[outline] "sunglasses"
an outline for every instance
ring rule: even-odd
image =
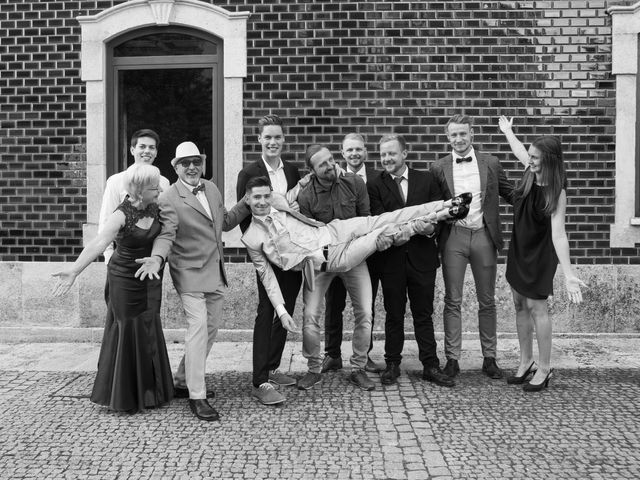
[[[190,166],[192,164],[197,167],[200,167],[203,163],[201,158],[196,158],[190,159],[186,158],[188,159],[184,159],[177,162],[178,164],[185,168]]]

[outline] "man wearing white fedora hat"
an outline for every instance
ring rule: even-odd
[[[198,419],[210,421],[219,419],[219,413],[207,402],[207,394],[205,382],[206,359],[214,341],[221,320],[224,294],[227,283],[223,258],[222,231],[229,231],[250,214],[244,199],[240,201],[228,212],[224,207],[222,197],[215,184],[202,178],[205,157],[193,142],[183,142],[177,146],[175,156],[171,162],[179,178],[159,199],[162,231],[155,240],[151,256],[137,261],[143,264],[136,274],[142,279],[155,275],[167,257],[174,285],[181,299],[187,322],[187,330],[185,338],[185,353],[174,379],[177,397],[188,396],[191,409]]]

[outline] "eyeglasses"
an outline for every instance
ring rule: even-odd
[[[201,158],[187,158],[176,162],[180,165],[185,168],[189,167],[192,163],[195,167],[200,167],[203,163]]]

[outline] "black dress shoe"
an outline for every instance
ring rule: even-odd
[[[450,377],[445,374],[437,367],[425,367],[423,372],[422,379],[436,384],[442,386],[447,387],[451,387],[455,386],[455,381]]]
[[[388,363],[385,369],[380,376],[382,385],[391,385],[397,383],[397,378],[401,375],[400,371],[399,364],[395,363]]]
[[[473,194],[470,192],[466,192],[452,198],[451,201],[452,205],[456,206],[459,205],[469,205],[471,202],[473,198]]]
[[[460,370],[458,360],[454,359],[448,359],[445,368],[443,369],[443,373],[447,376],[453,379],[454,378],[459,374]]]
[[[464,219],[467,215],[469,211],[469,209],[467,205],[463,204],[459,205],[455,205],[449,208],[449,214],[452,219]]]
[[[510,384],[523,384],[529,376],[530,375],[534,375],[538,368],[534,368],[536,362],[532,362],[531,364],[522,376],[511,376],[507,378],[507,383]]]
[[[219,420],[219,413],[210,405],[206,399],[189,399],[189,404],[192,411],[196,417],[202,420],[207,421],[214,421]]]
[[[499,379],[503,377],[503,374],[500,368],[497,366],[496,359],[492,357],[485,357],[483,363],[482,370],[484,374],[493,379]]]
[[[180,387],[174,386],[174,398],[189,398],[189,392],[187,388]],[[207,390],[206,393],[206,398],[214,398],[216,393],[212,390]]]

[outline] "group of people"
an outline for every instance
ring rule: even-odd
[[[445,127],[452,153],[435,162],[428,172],[407,167],[408,146],[401,135],[384,135],[379,142],[381,173],[368,167],[364,137],[354,132],[346,135],[341,146],[345,167],[339,167],[327,145],[309,145],[304,156],[309,173],[301,178],[297,168],[281,158],[285,140],[284,124],[277,115],[267,115],[258,121],[258,140],[262,148],[262,158],[246,166],[238,175],[236,205],[227,212],[216,184],[203,179],[205,157],[192,142],[181,142],[171,163],[179,178],[172,186],[153,165],[160,138],[151,130],[136,131],[130,142],[134,165],[107,180],[98,234],[68,270],[57,273],[56,296],[67,292],[80,272],[103,251],[108,269],[105,297],[108,308],[103,341],[91,400],[112,410],[133,412],[166,404],[174,397],[188,398],[193,414],[204,421],[218,420],[219,414],[208,400],[216,395],[205,387],[206,360],[220,324],[226,280],[221,234],[240,224],[242,240],[256,269],[258,300],[253,339],[253,396],[266,406],[285,402],[281,387],[294,385],[305,391],[322,381],[322,373],[341,369],[342,317],[348,292],[354,313],[350,382],[365,391],[376,387],[368,373],[378,373],[383,386],[396,383],[401,371],[406,305],[408,296],[424,380],[446,387],[454,387],[461,353],[461,308],[465,270],[470,263],[478,299],[478,322],[483,358],[482,372],[495,380],[504,376],[497,364],[496,310],[494,297],[498,251],[502,248],[499,196],[514,206],[514,225],[508,254],[506,277],[512,288],[520,350],[519,368],[506,382],[523,385],[525,392],[545,389],[553,373],[550,363],[552,331],[547,306],[558,261],[562,267],[569,299],[580,303],[583,284],[572,271],[565,228],[566,178],[559,139],[550,136],[536,139],[527,150],[513,133],[512,120],[500,116],[499,127],[526,171],[515,189],[506,176],[497,158],[474,149],[472,120],[463,114],[452,117]],[[187,320],[184,355],[173,379],[159,317],[163,267],[167,262]],[[302,324],[303,354],[308,363],[308,372],[297,380],[279,369],[288,332],[300,331],[293,311],[301,288],[303,301]],[[441,261],[445,288],[444,323],[446,364],[442,369],[437,355],[432,316],[436,273]],[[381,284],[385,311],[384,367],[371,359],[374,299]],[[533,356],[534,328],[538,344],[538,363]],[[323,328],[325,332],[325,355],[321,350]]]

